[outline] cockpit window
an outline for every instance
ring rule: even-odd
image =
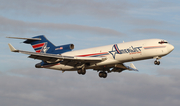
[[[168,42],[163,40],[158,43],[160,44],[168,43]]]

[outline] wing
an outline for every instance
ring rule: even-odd
[[[15,49],[11,44],[8,44],[10,49],[12,52],[16,52],[30,55],[29,58],[37,59],[42,60],[48,63],[62,62],[60,63],[62,64],[72,66],[80,66],[84,64],[88,64],[86,63],[90,64],[88,65],[93,64],[104,61],[105,60],[107,59],[103,57],[80,57],[68,56],[64,56],[57,54],[40,53],[25,51]]]

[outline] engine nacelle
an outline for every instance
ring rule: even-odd
[[[68,45],[64,45],[58,46],[60,50],[70,50],[74,49],[74,44],[66,44]],[[57,48],[56,47],[56,49],[57,49]]]
[[[65,44],[67,45],[56,46],[56,47],[53,53],[55,54],[59,54],[70,51],[74,49],[74,44]]]

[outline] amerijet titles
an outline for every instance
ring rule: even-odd
[[[120,48],[116,45],[118,44],[114,44],[112,48],[112,51],[109,51],[110,55],[111,53],[113,57],[115,60],[115,55],[118,54],[123,54],[127,53],[132,54],[141,53],[141,48],[143,47],[134,47],[132,46],[127,49],[118,49]]]

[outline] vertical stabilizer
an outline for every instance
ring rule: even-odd
[[[34,40],[28,39],[22,43],[31,44],[34,50],[38,53],[51,53],[55,50],[55,46],[43,35],[38,35],[40,36],[36,36],[32,38],[37,38],[41,40]]]

